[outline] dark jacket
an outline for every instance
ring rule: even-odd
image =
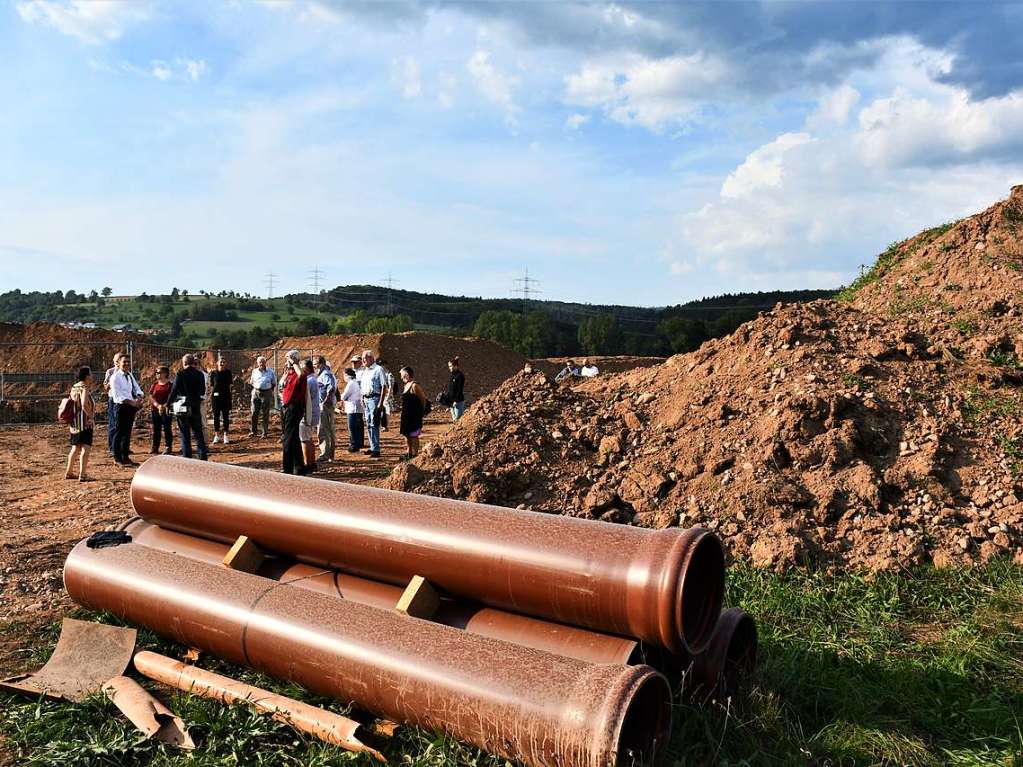
[[[213,403],[218,406],[230,409],[231,405],[232,384],[233,380],[232,372],[228,369],[221,371],[216,369],[210,373],[210,388],[212,389]]]
[[[186,404],[193,413],[201,406],[201,398],[206,394],[205,378],[202,372],[195,368],[190,367],[180,370],[175,378],[170,397],[171,404],[180,397],[185,397]]]
[[[464,393],[465,377],[461,370],[457,369],[453,371],[452,370],[447,392],[449,401],[453,404],[464,401],[465,398]]]

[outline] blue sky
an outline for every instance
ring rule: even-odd
[[[527,266],[547,298],[657,306],[730,291],[840,286],[892,240],[984,208],[1023,179],[1023,5],[986,3],[767,3],[371,2],[162,2],[158,0],[16,0],[0,5],[0,45],[7,61],[0,80],[0,290],[113,288],[116,293],[230,289],[263,294],[266,271],[278,273],[278,292],[308,290],[310,270],[319,267],[325,284],[381,283],[390,272],[403,289],[504,297]]]

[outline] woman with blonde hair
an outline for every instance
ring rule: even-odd
[[[65,479],[74,479],[72,469],[77,457],[78,465],[78,482],[84,482],[90,480],[86,473],[89,456],[93,442],[95,422],[95,406],[91,388],[93,382],[91,369],[87,366],[81,366],[77,374],[77,381],[72,387],[69,395],[74,407],[74,419],[69,423],[71,448],[67,460]]]

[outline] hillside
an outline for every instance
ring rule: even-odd
[[[1023,559],[1023,375],[1018,368],[1020,295],[1015,274],[1001,273],[1023,242],[1013,219],[1019,187],[1009,201],[936,234],[925,233],[900,245],[900,258],[880,258],[880,268],[847,295],[853,302],[822,301],[778,307],[694,352],[674,356],[662,364],[609,378],[559,387],[541,373],[517,376],[478,403],[450,433],[391,476],[391,487],[648,526],[705,525],[719,532],[732,557],[764,567],[784,568],[796,564],[890,570],[928,561],[941,565],[1005,555]],[[924,303],[959,279],[958,303],[913,313],[892,312],[891,296],[910,296]],[[977,313],[976,335],[957,337],[956,307]],[[926,280],[912,280],[920,256],[934,254]],[[999,333],[998,355],[967,340],[988,338]],[[989,247],[1001,254],[982,270],[974,259]]]
[[[669,307],[640,307],[579,304],[556,301],[529,301],[448,296],[349,284],[317,295],[298,294],[266,299],[230,292],[191,294],[176,288],[166,295],[102,296],[94,291],[88,297],[75,291],[43,293],[15,290],[0,294],[0,320],[20,322],[90,322],[105,328],[125,324],[159,342],[225,348],[261,348],[286,335],[302,335],[400,332],[414,329],[461,337],[470,335],[494,341],[530,357],[589,354],[659,356],[694,349],[707,338],[720,337],[778,301],[801,301],[830,296],[834,291],[797,291],[727,295]]]

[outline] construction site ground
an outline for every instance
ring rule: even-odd
[[[719,702],[703,709],[684,703],[676,711],[669,764],[1020,764],[1023,699],[1023,568],[1004,559],[983,566],[862,575],[795,570],[783,575],[742,565],[730,571],[728,600],[757,616],[763,658],[748,699]],[[62,479],[68,439],[62,427],[34,425],[0,428],[0,673],[8,675],[39,667],[53,648],[62,615],[86,615],[63,595],[61,572],[65,556],[76,541],[131,514],[128,490],[132,472],[113,465],[105,453],[104,431],[98,431],[89,484]],[[273,764],[288,765],[370,763],[238,708],[186,697],[168,697],[174,709],[190,722],[201,746],[189,756],[143,740],[102,701],[84,705],[45,703],[0,694],[0,765],[115,764],[166,765]],[[393,762],[412,765],[501,765],[501,761],[429,733],[405,727],[384,749]],[[401,437],[393,430],[384,435],[382,460],[344,454],[318,476],[344,481],[382,485],[401,454]],[[277,470],[280,450],[275,438],[254,441],[239,436],[228,446],[214,446],[211,459]],[[202,657],[199,664],[343,712],[339,705],[249,671]],[[142,631],[139,644],[180,655],[185,649]],[[148,455],[147,431],[136,432],[135,457],[140,460]],[[427,424],[426,440],[435,440],[448,429],[446,423]]]

